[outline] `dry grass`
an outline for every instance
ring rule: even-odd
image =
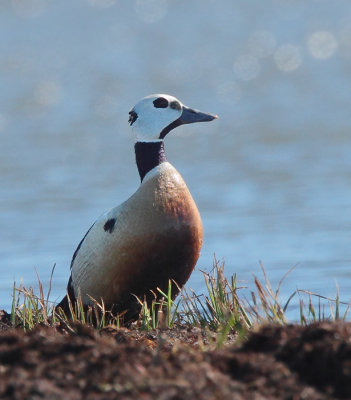
[[[217,332],[217,343],[220,347],[225,341],[229,333],[235,332],[241,337],[245,337],[247,332],[253,327],[265,323],[272,323],[284,325],[288,323],[287,311],[293,296],[299,296],[299,308],[300,324],[305,325],[315,322],[330,320],[347,319],[350,303],[341,303],[338,290],[334,299],[321,296],[312,292],[301,290],[296,290],[283,305],[280,299],[280,292],[282,284],[291,270],[286,273],[274,290],[262,265],[263,281],[256,276],[253,277],[254,289],[250,291],[245,287],[238,286],[236,274],[228,278],[225,275],[224,262],[218,262],[215,258],[213,268],[210,273],[202,272],[206,289],[206,293],[198,295],[191,289],[183,289],[176,302],[172,300],[171,281],[167,293],[159,291],[162,296],[161,300],[156,300],[160,296],[156,296],[150,307],[140,299],[141,311],[138,320],[133,323],[136,328],[144,330],[171,328],[178,324],[190,324]],[[54,325],[60,323],[66,325],[68,330],[74,330],[75,323],[87,324],[98,328],[104,328],[108,323],[119,327],[124,315],[113,316],[106,310],[104,304],[93,299],[94,306],[86,310],[79,295],[76,302],[69,305],[69,315],[64,314],[61,309],[56,310],[55,305],[49,300],[51,287],[53,268],[48,292],[45,296],[42,284],[38,276],[39,293],[35,294],[33,288],[17,287],[14,283],[11,321],[13,326],[21,326],[25,330],[33,329],[37,324]],[[341,305],[344,310],[341,316]]]

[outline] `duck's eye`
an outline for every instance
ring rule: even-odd
[[[177,110],[180,110],[181,108],[181,106],[179,102],[177,101],[172,101],[170,104],[170,108]]]
[[[155,108],[167,108],[168,106],[168,100],[162,97],[160,97],[153,101],[153,103]]]
[[[138,114],[134,111],[133,110],[129,112],[129,119],[128,121],[130,124],[131,125],[137,120],[138,116]]]

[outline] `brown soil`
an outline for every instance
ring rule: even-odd
[[[0,314],[0,399],[7,399],[151,399],[243,399],[247,400],[278,399],[331,399],[336,398],[351,399],[351,323],[324,323],[303,327],[295,325],[284,326],[265,326],[254,332],[240,345],[234,342],[233,336],[221,350],[216,350],[211,342],[211,335],[196,328],[184,326],[168,330],[145,332],[124,328],[118,330],[110,327],[98,332],[85,326],[73,325],[74,334],[61,327],[53,328],[41,326],[26,334],[20,329],[8,329],[6,316]]]

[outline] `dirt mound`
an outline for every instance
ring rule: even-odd
[[[196,328],[184,327],[154,332],[142,332],[134,330],[108,328],[99,332],[84,326],[74,326],[75,335],[55,328],[39,327],[27,334],[18,329],[11,329],[0,332],[0,399],[7,399],[192,399],[312,399],[351,398],[351,324],[339,323],[332,324],[325,323],[302,327],[294,325],[286,326],[267,326],[254,333],[241,345],[228,344],[220,350],[212,350],[209,335]]]

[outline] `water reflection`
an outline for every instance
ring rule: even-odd
[[[130,2],[114,0],[95,0],[51,2],[42,0],[13,0],[0,4],[0,139],[0,228],[0,306],[9,307],[12,282],[22,277],[27,286],[35,282],[34,266],[47,286],[53,264],[57,263],[52,298],[62,297],[68,279],[70,259],[79,241],[96,217],[132,194],[139,183],[127,121],[129,108],[143,96],[155,92],[170,92],[192,106],[221,115],[220,119],[210,126],[181,127],[168,138],[166,145],[168,158],[184,176],[198,204],[204,223],[205,241],[198,268],[210,269],[213,253],[225,258],[229,274],[236,272],[241,281],[251,282],[262,260],[272,281],[276,283],[293,264],[299,263],[282,290],[285,299],[299,286],[330,296],[335,294],[334,278],[339,282],[341,295],[348,296],[351,280],[350,264],[351,216],[351,141],[350,137],[351,115],[348,111],[351,103],[350,63],[351,47],[351,6],[348,0],[340,0],[337,8],[333,1],[253,1],[171,2],[164,0],[137,0]],[[201,275],[199,270],[192,275],[189,285],[201,291]]]
[[[94,7],[103,8],[107,8],[113,6],[116,2],[116,0],[88,0],[89,4],[90,4]]]
[[[52,81],[40,81],[34,89],[33,99],[38,105],[43,106],[51,106],[56,104],[60,101],[61,95],[61,89],[60,85],[56,82]]]
[[[233,106],[239,102],[242,96],[242,92],[240,87],[238,83],[234,81],[224,81],[226,82],[219,83],[217,87],[217,95],[221,102],[229,103]]]
[[[254,79],[259,75],[260,71],[260,66],[259,62],[257,58],[251,55],[239,55],[234,62],[233,68],[237,78],[242,80],[247,81]]]
[[[307,44],[310,52],[312,56],[318,59],[326,59],[331,57],[338,48],[338,43],[333,33],[326,31],[317,31],[312,33],[308,39]]]
[[[158,21],[165,17],[167,10],[167,0],[135,0],[135,10],[140,19],[147,23],[153,23]]]
[[[31,18],[37,17],[43,14],[46,10],[48,5],[48,1],[46,0],[11,0],[12,10],[13,8],[14,13],[20,16],[20,17]]]
[[[277,68],[282,71],[286,72],[290,72],[295,70],[300,67],[302,63],[302,59],[301,52],[298,46],[288,43],[282,45],[278,47],[274,54],[274,58]]]
[[[251,34],[248,40],[248,48],[251,54],[259,58],[265,58],[273,54],[274,50],[276,46],[276,39],[272,32],[259,30],[261,31],[256,31]]]

